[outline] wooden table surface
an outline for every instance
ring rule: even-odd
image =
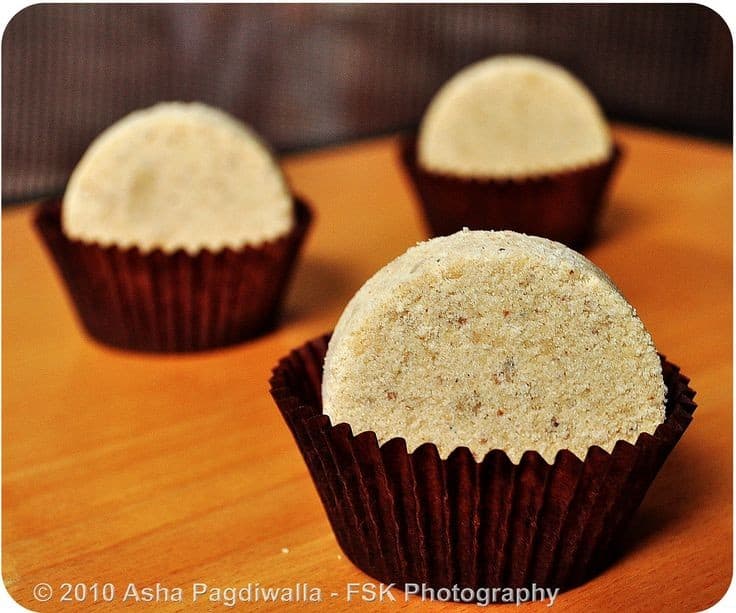
[[[138,355],[104,348],[83,336],[49,261],[31,227],[29,206],[10,210],[3,214],[3,579],[12,597],[32,610],[115,610],[123,606],[168,611],[190,608],[193,583],[206,583],[209,589],[248,586],[290,587],[301,581],[323,589],[326,601],[314,609],[345,610],[346,583],[371,580],[341,555],[299,453],[268,393],[269,370],[292,348],[332,328],[348,299],[373,272],[425,236],[413,194],[397,163],[395,139],[386,138],[290,157],[284,162],[294,190],[313,202],[317,218],[290,289],[280,328],[272,334],[234,348],[189,356]],[[732,508],[732,193],[730,148],[701,141],[619,126],[615,133],[625,147],[625,159],[616,178],[602,222],[601,238],[586,254],[609,273],[637,309],[659,348],[691,378],[699,406],[693,423],[659,475],[634,520],[625,554],[598,578],[557,598],[556,610],[702,610],[722,597],[731,578]],[[138,602],[122,599],[130,583],[140,589],[157,585],[183,589],[183,602]],[[472,611],[476,606],[423,602],[396,592],[402,607],[425,610]],[[63,582],[88,584],[86,602],[60,602]],[[94,582],[115,584],[114,602],[93,602]],[[35,600],[31,589],[42,581],[55,591],[47,604]],[[228,610],[201,595],[194,605],[203,610]],[[260,602],[240,605],[241,609],[264,610],[274,606]],[[371,602],[364,609],[383,610]]]

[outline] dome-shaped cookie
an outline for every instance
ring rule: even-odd
[[[422,167],[433,172],[465,177],[502,179],[511,178],[525,178],[564,171],[598,163],[609,158],[612,152],[612,141],[603,113],[590,91],[576,78],[560,66],[541,59],[525,56],[497,56],[469,66],[458,73],[443,86],[431,102],[421,124],[418,141],[418,160]]]
[[[293,204],[287,185],[277,164],[267,148],[249,128],[226,113],[202,104],[173,102],[160,104],[130,114],[106,130],[93,142],[72,174],[64,197],[62,219],[64,233],[71,238],[126,248],[136,246],[143,251],[159,248],[168,252],[181,249],[194,254],[204,248],[214,251],[227,247],[236,249],[246,245],[258,245],[286,234],[294,224]]]
[[[464,231],[417,245],[376,273],[354,296],[337,324],[325,359],[322,391],[324,412],[335,423],[348,422],[355,433],[373,430],[381,443],[404,436],[410,451],[428,441],[436,444],[443,458],[460,446],[467,446],[479,460],[491,449],[503,449],[515,463],[526,450],[536,450],[550,463],[559,449],[568,449],[582,458],[590,446],[598,445],[610,452],[619,438],[633,443],[641,432],[653,432],[664,419],[665,390],[659,358],[649,335],[634,310],[602,271],[580,254],[556,242],[512,232]]]

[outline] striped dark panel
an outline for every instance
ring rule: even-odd
[[[715,13],[699,5],[297,5],[46,5],[33,5],[17,15],[7,27],[3,40],[3,190],[3,202],[21,201],[62,190],[70,172],[92,138],[106,126],[133,109],[170,99],[198,100],[217,105],[250,122],[281,152],[373,135],[416,125],[431,95],[451,75],[469,62],[500,52],[534,53],[562,63],[581,77],[600,98],[610,117],[727,140],[732,136],[732,43],[727,26]]]

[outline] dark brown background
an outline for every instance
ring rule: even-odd
[[[279,152],[307,148],[415,126],[432,94],[451,75],[466,64],[500,51],[539,54],[568,66],[594,90],[610,117],[727,140],[732,136],[732,40],[726,24],[708,8],[693,5],[66,5],[34,5],[20,12],[7,27],[3,40],[3,190],[3,202],[21,201],[61,191],[74,165],[96,133],[129,111],[166,99],[199,100],[225,108],[254,126]]]

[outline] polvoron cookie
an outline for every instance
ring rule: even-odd
[[[496,56],[466,67],[443,85],[429,104],[416,137],[403,142],[402,159],[416,190],[431,233],[436,236],[450,234],[461,229],[512,230],[546,237],[579,248],[592,238],[605,189],[621,151],[613,142],[608,125],[598,102],[582,82],[562,67],[542,59],[528,56]]]
[[[551,464],[560,449],[568,449],[582,459],[593,444],[610,452],[619,439],[633,443],[642,432],[651,433],[664,421],[665,391],[659,358],[651,338],[636,313],[605,273],[577,252],[549,240],[506,231],[465,231],[419,244],[380,270],[356,294],[337,323],[325,360],[322,394],[324,412],[335,423],[347,422],[355,433],[374,431],[380,444],[398,436],[405,439],[410,452],[425,443],[435,443],[442,457],[465,445],[479,461],[491,450],[501,449],[516,463],[527,450],[535,450]]]
[[[93,338],[117,347],[147,351],[195,351],[237,343],[266,331],[275,324],[281,299],[312,215],[304,202],[293,196],[273,154],[251,128],[220,110],[198,103],[169,102],[131,113],[103,132],[91,145],[72,174],[63,201],[49,201],[41,207],[36,224],[64,280],[82,324]]]

